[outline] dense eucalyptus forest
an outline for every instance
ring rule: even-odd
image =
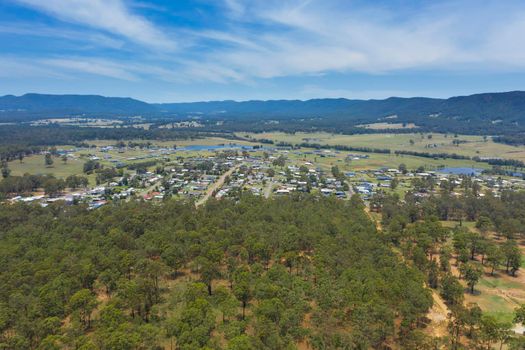
[[[370,211],[380,213],[377,223],[357,195],[346,201],[308,194],[266,199],[245,193],[233,199],[211,200],[197,209],[193,203],[168,199],[158,204],[140,201],[116,202],[96,210],[89,210],[82,205],[67,206],[58,202],[45,207],[21,204],[2,204],[0,212],[0,283],[0,349],[445,349],[490,349],[504,344],[508,349],[524,349],[525,337],[512,333],[510,324],[484,314],[478,306],[465,302],[464,293],[474,294],[482,274],[502,273],[513,277],[521,273],[522,259],[519,244],[523,240],[525,219],[525,193],[504,191],[500,198],[487,194],[480,196],[477,183],[464,178],[461,196],[453,195],[455,184],[444,182],[432,196],[422,197],[410,191],[402,201],[397,195],[378,194],[370,200]],[[447,334],[438,338],[429,329],[428,313],[437,295],[447,304]],[[414,190],[435,190],[435,183],[415,179]],[[515,323],[525,321],[525,305],[516,310]],[[469,230],[461,224],[465,221],[475,222],[476,231]],[[442,222],[457,222],[456,227],[444,227]]]
[[[431,341],[419,332],[423,317],[432,303],[430,292],[424,288],[425,277],[421,271],[406,264],[381,237],[363,209],[363,204],[357,197],[344,201],[307,195],[267,200],[247,195],[238,200],[211,201],[197,210],[192,203],[168,201],[160,205],[137,202],[121,203],[90,211],[80,206],[51,205],[47,207],[20,205],[3,205],[0,212],[0,256],[2,268],[0,275],[0,349],[155,349],[159,348],[188,349],[292,349],[307,345],[317,349],[363,349]]]

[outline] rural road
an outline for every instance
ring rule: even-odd
[[[220,188],[224,183],[225,179],[229,176],[241,166],[241,164],[237,164],[231,168],[226,172],[220,176],[218,180],[211,185],[206,191],[205,195],[195,203],[196,207],[200,206],[206,202],[212,195],[214,191]]]
[[[269,198],[270,194],[271,194],[274,184],[273,180],[270,180],[267,184],[264,190],[263,194],[265,198]]]

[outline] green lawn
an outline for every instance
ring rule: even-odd
[[[487,310],[486,313],[495,317],[498,321],[503,322],[512,323],[514,316],[514,308],[510,306],[508,302],[504,298],[495,295],[491,295],[486,297],[484,301],[480,303],[481,310]]]
[[[518,282],[508,281],[502,278],[492,277],[484,277],[480,279],[479,285],[482,286],[489,288],[510,289],[519,289],[523,288],[523,284],[522,284]]]

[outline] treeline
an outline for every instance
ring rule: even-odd
[[[372,148],[366,147],[358,147],[343,145],[329,145],[325,144],[323,145],[315,143],[310,143],[304,142],[297,145],[297,146],[302,147],[320,149],[333,149],[341,151],[354,151],[359,152],[376,153],[387,154],[391,153],[391,150],[387,149]]]
[[[318,149],[332,149],[340,151],[351,151],[369,153],[390,154],[414,156],[419,157],[435,159],[447,159],[470,160],[487,163],[494,166],[506,166],[518,168],[524,168],[525,164],[523,161],[512,159],[503,159],[495,158],[483,159],[477,156],[472,157],[453,153],[434,153],[414,151],[384,149],[365,147],[359,147],[343,145],[333,145],[303,142],[295,145],[290,143],[278,142],[277,146],[313,148]]]
[[[472,160],[474,160],[478,162],[485,162],[491,165],[496,166],[506,166],[518,168],[522,168],[525,167],[525,163],[522,161],[514,159],[501,159],[497,158],[481,159],[478,157],[473,157]]]
[[[54,195],[67,188],[76,189],[86,187],[89,182],[87,178],[83,176],[73,175],[68,176],[66,179],[58,179],[50,175],[35,175],[25,174],[22,176],[9,176],[0,181],[0,199],[11,194],[21,194],[34,192],[40,189],[44,190],[45,193],[49,195]]]
[[[426,275],[426,282],[429,287],[435,289],[445,301],[450,311],[448,318],[448,337],[444,345],[449,349],[491,349],[495,346],[501,348],[506,344],[508,349],[516,350],[525,348],[525,336],[512,334],[514,323],[502,321],[489,314],[484,314],[478,305],[465,302],[464,292],[477,293],[476,287],[483,275],[492,275],[496,272],[515,276],[521,268],[523,258],[517,239],[522,239],[525,233],[522,228],[525,222],[525,192],[504,192],[499,199],[487,193],[484,197],[475,195],[476,189],[475,182],[464,184],[465,195],[457,197],[451,194],[453,189],[446,184],[442,186],[439,196],[421,197],[408,192],[403,201],[396,195],[375,195],[373,208],[381,212],[383,232],[384,238],[395,245],[406,259]],[[525,304],[515,310],[514,322],[519,323],[525,321]],[[440,220],[454,220],[460,223],[454,228],[447,228],[441,225]],[[476,231],[470,230],[462,225],[463,220],[476,221]],[[496,238],[492,237],[492,232],[496,233]]]
[[[73,144],[87,140],[105,139],[118,140],[133,140],[137,139],[148,140],[183,140],[217,136],[217,132],[204,132],[191,130],[157,129],[147,130],[140,128],[109,128],[87,127],[63,126],[54,125],[40,126],[29,126],[21,124],[15,125],[3,125],[0,129],[0,139],[3,145],[51,146],[58,145]],[[229,138],[234,137],[230,134],[221,134],[219,136]]]
[[[235,139],[235,136],[228,134],[218,134],[215,132],[199,132],[188,130],[180,130],[160,129],[146,130],[139,128],[107,128],[85,127],[63,126],[54,125],[44,126],[30,126],[19,124],[15,125],[3,125],[0,129],[0,161],[5,169],[5,164],[10,161],[17,160],[23,161],[24,157],[48,151],[56,156],[56,150],[55,146],[62,145],[71,145],[79,147],[87,147],[90,145],[84,141],[100,139],[109,139],[120,140],[122,141],[116,143],[120,145],[126,145],[122,140],[131,140],[137,139],[152,140],[181,140],[203,138],[213,136],[220,136],[226,138]],[[143,142],[130,141],[127,145],[143,147],[149,143]]]
[[[148,161],[133,163],[127,165],[127,169],[131,170],[144,171],[148,168],[156,165],[159,162],[156,160],[151,160],[149,161]]]
[[[159,205],[135,201],[110,205],[92,212],[81,206],[62,206],[57,203],[44,208],[24,205],[3,205],[0,211],[0,319],[0,347],[8,349],[46,348],[121,349],[157,349],[161,348],[194,349],[294,349],[301,343],[316,349],[382,348],[400,343],[406,348],[428,348],[433,340],[420,331],[421,320],[432,304],[432,296],[423,286],[424,276],[418,270],[405,264],[382,239],[364,212],[361,201],[356,197],[347,201],[303,195],[271,200],[243,194],[239,201],[227,200],[209,202],[197,210],[193,204],[169,200]]]
[[[24,157],[42,152],[46,148],[39,146],[31,146],[14,144],[10,145],[8,144],[6,145],[0,145],[0,162],[6,162],[14,160],[23,160]]]
[[[471,160],[472,158],[468,156],[463,155],[459,155],[455,153],[433,153],[423,152],[413,151],[401,150],[397,150],[393,152],[395,153],[393,154],[400,155],[405,155],[421,157],[427,158],[438,159],[445,159],[449,158],[450,159]]]
[[[502,143],[510,145],[517,146],[525,145],[525,134],[521,133],[517,133],[519,134],[511,135],[505,135],[493,137],[492,140],[495,142]]]

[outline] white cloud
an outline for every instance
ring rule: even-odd
[[[226,7],[229,11],[229,15],[233,17],[239,18],[240,17],[245,13],[246,8],[244,3],[240,0],[224,0],[224,3]]]
[[[504,3],[488,0],[481,7],[474,0],[431,2],[421,2],[415,10],[382,6],[375,2],[348,0],[246,0],[222,0],[222,25],[204,23],[197,29],[175,27],[161,28],[129,9],[139,10],[150,5],[139,1],[126,2],[119,0],[14,0],[65,21],[90,27],[84,34],[64,29],[0,26],[0,32],[27,35],[54,36],[70,40],[80,35],[92,45],[121,49],[124,41],[131,41],[152,49],[144,50],[128,47],[129,57],[105,56],[113,58],[79,57],[63,56],[59,52],[41,59],[42,70],[50,68],[71,72],[81,72],[130,81],[149,79],[175,83],[205,81],[222,83],[237,82],[251,84],[258,79],[295,76],[313,76],[336,72],[341,73],[357,72],[371,74],[386,74],[399,71],[416,70],[450,71],[457,70],[525,71],[525,46],[518,41],[525,35],[525,6],[521,1],[508,0]],[[177,33],[177,44],[166,32]]]
[[[68,42],[72,42],[87,43],[91,47],[98,47],[117,49],[122,49],[124,45],[123,41],[112,36],[109,36],[102,33],[94,32],[87,32],[62,28],[54,28],[47,25],[23,22],[0,23],[0,34],[7,34],[25,36],[42,37],[60,39],[64,39]]]
[[[53,69],[36,64],[34,61],[17,57],[5,56],[0,56],[0,77],[12,79],[29,78],[65,78],[65,75]]]
[[[250,6],[243,6],[244,22],[259,24],[252,32],[242,23],[229,32],[244,34],[235,38],[236,47],[227,47],[209,52],[204,58],[204,62],[218,63],[235,71],[246,79],[281,77],[293,75],[307,75],[331,72],[361,72],[379,74],[402,70],[425,69],[449,70],[460,69],[525,69],[525,49],[517,46],[516,38],[525,35],[525,7],[522,3],[510,0],[504,4],[491,1],[481,7],[470,1],[427,4],[413,13],[394,12],[390,9],[373,4],[356,6],[354,1],[276,1],[268,0],[263,2],[249,2]],[[215,33],[215,37],[220,41],[221,35]],[[236,8],[235,1],[229,8]]]
[[[84,25],[124,37],[130,41],[146,46],[158,49],[171,50],[176,47],[175,42],[170,38],[160,29],[146,19],[138,15],[131,12],[121,0],[15,0],[20,3],[46,13],[67,22],[75,23]]]
[[[63,58],[52,58],[48,59],[44,59],[37,62],[45,66],[55,67],[62,71],[73,71],[92,74],[102,76],[124,80],[133,81],[139,80],[137,76],[123,65],[110,61],[98,59],[85,59]]]

